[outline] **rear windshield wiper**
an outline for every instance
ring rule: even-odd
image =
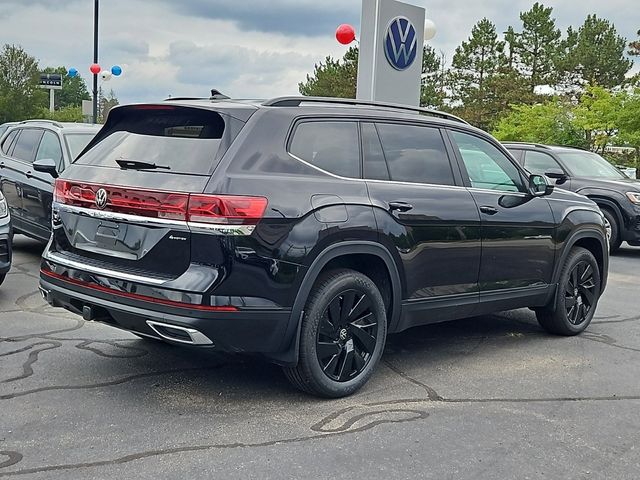
[[[117,159],[116,162],[122,170],[154,170],[158,169],[171,170],[171,167],[167,166],[156,165],[155,163],[151,163],[147,162],[131,160]]]

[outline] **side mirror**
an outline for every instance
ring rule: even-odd
[[[552,179],[556,180],[556,184],[561,185],[565,183],[568,179],[568,176],[562,170],[558,169],[550,169],[549,171],[545,172],[545,176]]]
[[[46,173],[50,174],[53,178],[58,178],[57,166],[56,162],[52,159],[41,159],[34,161],[33,166],[34,170],[39,172]]]
[[[547,180],[544,176],[540,175],[531,175],[529,178],[529,190],[530,194],[534,197],[540,197],[547,196],[552,194],[554,190],[554,186],[548,184]]]

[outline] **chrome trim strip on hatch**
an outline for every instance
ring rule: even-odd
[[[167,282],[168,280],[125,273],[93,266],[71,260],[46,250],[43,256],[44,259],[69,268],[98,275],[117,279],[121,280],[153,285],[161,285]]]
[[[249,236],[255,231],[256,225],[250,225],[214,224],[191,222],[187,222],[176,220],[146,217],[142,216],[90,209],[86,208],[54,203],[53,208],[57,210],[98,219],[116,222],[122,222],[148,226],[162,227],[194,232],[200,232],[210,234],[232,236]]]

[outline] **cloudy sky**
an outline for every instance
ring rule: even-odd
[[[351,23],[359,27],[361,0],[101,0],[101,63],[104,68],[117,64],[125,67],[125,75],[104,86],[114,88],[121,102],[158,100],[168,96],[191,95],[205,96],[213,86],[233,97],[266,98],[272,96],[297,93],[297,85],[325,55],[341,56],[347,49],[337,44],[333,35],[338,23]],[[19,43],[44,66],[77,67],[87,79],[92,58],[93,0],[0,0],[0,43]],[[510,25],[519,25],[519,12],[530,8],[534,0],[410,0],[415,4],[426,7],[428,17],[437,22],[438,34],[431,44],[450,58],[455,47],[468,36],[473,23],[485,16],[496,23],[500,32]],[[570,25],[579,26],[590,12],[614,21],[620,33],[630,39],[635,39],[640,23],[637,0],[550,0],[542,3],[553,7],[559,25],[563,30]]]

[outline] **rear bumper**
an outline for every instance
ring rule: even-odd
[[[41,275],[40,288],[44,298],[51,306],[63,308],[79,315],[90,315],[90,319],[98,322],[145,336],[163,339],[174,343],[204,346],[220,351],[232,352],[258,353],[267,355],[279,353],[286,349],[291,339],[286,338],[291,314],[290,310],[242,310],[231,312],[193,312],[171,313],[172,309],[159,305],[153,309],[148,308],[148,302],[119,301],[117,295],[97,295],[92,291],[79,286]]]

